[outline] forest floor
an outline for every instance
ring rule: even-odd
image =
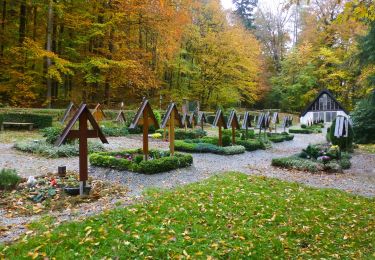
[[[95,202],[82,204],[76,208],[52,213],[60,221],[79,219],[96,214],[104,210],[124,205],[128,205],[141,198],[145,188],[171,188],[206,179],[211,176],[230,171],[236,171],[251,175],[259,175],[289,181],[302,183],[313,187],[338,189],[364,196],[375,197],[375,155],[358,149],[353,155],[351,169],[347,170],[342,174],[310,173],[276,168],[271,166],[272,158],[288,156],[299,152],[309,144],[325,143],[324,134],[296,135],[293,141],[279,143],[275,143],[271,149],[255,151],[233,156],[225,156],[210,154],[193,154],[194,160],[194,165],[190,167],[159,174],[149,175],[96,167],[90,167],[89,173],[94,179],[112,182],[123,185],[129,190],[128,195],[121,198],[115,198],[107,197]],[[69,158],[49,159],[19,152],[12,148],[12,140],[0,139],[0,168],[15,168],[22,177],[42,175],[56,172],[59,165],[67,165],[68,171],[78,171],[78,157]],[[27,226],[30,222],[40,219],[42,215],[11,217],[0,210],[0,242],[12,241],[28,231]],[[140,147],[142,146],[142,136],[138,136],[109,138],[109,145],[105,145],[107,150],[117,150]],[[150,148],[168,149],[168,143],[157,140],[150,140]],[[28,138],[36,138],[39,136],[28,136]]]

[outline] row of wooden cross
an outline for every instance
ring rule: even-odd
[[[76,111],[56,142],[58,147],[68,139],[79,139],[79,154],[80,194],[83,194],[88,178],[88,149],[87,138],[99,138],[104,143],[108,143],[97,122],[95,115],[101,115],[105,116],[104,112],[98,103],[92,114],[86,104],[81,104],[77,109],[72,102],[64,115],[62,122],[66,120],[71,112]],[[203,124],[207,122],[206,115],[202,112],[198,112],[198,117],[193,113],[190,115],[185,114],[181,117],[178,111],[176,103],[171,102],[161,123],[161,128],[165,129],[169,126],[169,132],[170,152],[172,157],[174,154],[174,130],[176,126],[181,128],[187,125],[187,121],[193,128],[195,124],[200,123],[203,130]],[[129,128],[142,127],[143,133],[143,147],[144,159],[148,160],[149,149],[148,140],[148,135],[149,127],[153,125],[158,130],[159,124],[148,100],[144,98]],[[240,129],[239,118],[234,110],[231,111],[227,122],[225,122],[224,114],[221,109],[217,110],[213,124],[214,127],[218,127],[219,135],[218,145],[222,146],[222,129],[232,128],[232,143],[235,144],[236,133],[236,129]],[[264,129],[269,126],[270,117],[269,113],[259,114],[257,127]],[[245,112],[242,128],[246,130],[246,138],[248,129],[251,125],[251,116],[249,112]],[[274,112],[272,120],[276,125],[279,121],[278,114]],[[79,126],[78,130],[72,129],[78,120]],[[291,119],[284,118],[285,126]],[[119,113],[118,118],[120,115],[125,122],[125,116]],[[91,124],[91,129],[88,125],[88,120]],[[98,117],[99,121],[104,118]]]

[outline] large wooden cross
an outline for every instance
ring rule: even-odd
[[[86,185],[88,178],[88,145],[87,138],[100,138],[103,144],[108,142],[87,106],[86,104],[82,104],[68,124],[55,144],[57,147],[64,143],[68,139],[79,139],[79,171],[80,191],[80,195],[83,195]],[[79,130],[73,130],[73,127],[78,120],[79,124]],[[88,129],[88,121],[90,122],[93,129]]]
[[[174,149],[175,131],[175,126],[177,123],[177,126],[181,128],[184,126],[183,124],[176,105],[174,102],[170,103],[168,107],[165,115],[162,121],[161,127],[165,129],[169,124],[169,133],[170,153],[173,157],[175,148]]]
[[[226,126],[224,115],[222,111],[223,110],[219,110],[221,109],[217,110],[215,118],[213,124],[214,127],[218,127],[218,131],[219,137],[218,144],[219,146],[223,146],[222,137],[222,126],[225,129],[227,129],[227,124]]]
[[[236,129],[239,129],[240,127],[238,118],[236,113],[235,110],[232,110],[229,117],[227,127],[232,129],[232,144],[234,145],[236,142],[235,138],[236,136]]]
[[[149,149],[148,140],[148,136],[149,126],[154,125],[156,130],[157,129],[159,128],[159,124],[154,114],[150,104],[148,100],[144,98],[129,128],[134,129],[138,126],[142,126],[143,130],[143,148],[144,160],[148,160]]]

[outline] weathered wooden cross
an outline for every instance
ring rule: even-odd
[[[219,137],[218,144],[219,146],[223,146],[222,137],[222,126],[225,129],[227,129],[227,126],[225,122],[224,114],[223,113],[221,109],[217,110],[215,118],[213,124],[214,127],[218,127]]]
[[[240,129],[240,126],[238,118],[236,113],[235,110],[232,110],[228,119],[227,127],[232,129],[232,144],[234,145],[236,142],[236,138],[235,140],[236,134],[236,129]]]
[[[144,160],[148,160],[149,149],[148,140],[148,136],[149,126],[154,125],[156,130],[157,129],[159,128],[159,124],[154,114],[150,104],[148,100],[144,98],[129,128],[134,129],[138,126],[142,126],[143,130],[143,148]]]
[[[100,138],[103,144],[108,142],[87,106],[86,104],[82,104],[68,124],[55,144],[57,147],[64,143],[68,139],[79,139],[79,170],[80,192],[81,197],[84,193],[84,192],[88,178],[88,145],[87,138]],[[73,130],[73,127],[78,120],[79,124],[79,130]],[[90,122],[93,129],[88,129],[88,121]]]
[[[199,113],[198,111],[198,118],[197,122],[201,125],[201,129],[204,130],[204,123],[207,123],[207,121],[205,113],[200,111]]]
[[[176,104],[172,102],[173,103],[170,103],[168,107],[165,115],[162,121],[161,127],[165,129],[168,125],[169,127],[169,132],[168,130],[169,135],[170,151],[171,156],[175,155],[174,154],[175,146],[174,148],[175,132],[175,125],[177,124],[178,127],[182,128],[183,126],[180,115],[179,116],[178,110]]]
[[[244,118],[242,124],[242,129],[245,129],[245,138],[247,141],[248,135],[248,128],[251,127],[251,116],[249,112],[247,110],[244,115]]]
[[[100,103],[98,103],[94,109],[92,114],[97,122],[99,122],[106,118],[106,116],[104,112]]]

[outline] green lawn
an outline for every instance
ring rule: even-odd
[[[107,257],[134,258],[145,258],[149,256],[156,258],[189,258],[187,257],[206,259],[210,257],[217,258],[313,258],[375,258],[375,200],[352,195],[335,190],[310,188],[302,185],[261,177],[248,176],[238,173],[229,173],[218,177],[213,177],[204,182],[193,184],[171,191],[153,191],[148,193],[148,201],[127,208],[110,211],[81,222],[66,223],[51,231],[42,225],[33,225],[40,229],[41,235],[25,239],[4,249],[0,249],[6,258],[13,259],[34,256],[54,256],[58,259],[101,258]]]

